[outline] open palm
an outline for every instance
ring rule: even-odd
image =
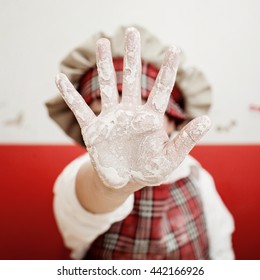
[[[163,118],[175,80],[179,61],[179,50],[175,47],[169,48],[167,52],[153,88],[146,103],[141,105],[141,88],[140,83],[141,71],[140,38],[139,32],[132,27],[126,30],[125,41],[122,102],[118,102],[118,95],[109,41],[105,39],[98,40],[96,49],[102,107],[100,115],[96,116],[63,73],[56,76],[56,83],[65,101],[72,110],[80,125],[84,141],[87,147],[94,167],[105,185],[115,188],[120,188],[130,184],[141,186],[152,186],[157,185],[161,182],[178,166],[193,147],[209,129],[211,120],[206,116],[198,117],[185,126],[173,140],[169,140],[163,125]]]

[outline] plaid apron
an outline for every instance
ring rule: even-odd
[[[135,193],[135,201],[133,210],[124,220],[114,223],[107,232],[98,237],[92,244],[85,256],[85,259],[179,259],[183,260],[204,259],[208,259],[208,242],[204,216],[201,202],[198,191],[190,177],[179,180],[172,184],[153,187],[146,187],[140,190]]]

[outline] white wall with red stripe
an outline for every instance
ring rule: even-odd
[[[186,57],[187,65],[197,67],[203,70],[213,87],[213,105],[210,113],[213,123],[213,127],[203,142],[212,143],[260,143],[260,81],[259,77],[260,59],[259,53],[260,45],[260,27],[259,20],[260,2],[256,0],[224,1],[191,0],[181,1],[164,0],[160,1],[141,1],[137,0],[125,1],[114,0],[110,1],[88,1],[84,0],[68,1],[57,0],[53,1],[35,1],[31,0],[17,1],[1,1],[0,18],[1,42],[0,46],[1,64],[0,103],[0,142],[5,143],[29,143],[68,143],[69,141],[53,123],[48,119],[44,105],[45,101],[57,93],[54,83],[54,77],[58,70],[58,64],[67,53],[97,31],[103,30],[109,34],[115,31],[116,27],[121,24],[138,24],[144,26],[159,37],[166,44],[175,43],[181,47]]]
[[[0,157],[1,170],[0,183],[6,194],[2,196],[5,207],[6,228],[14,226],[2,233],[7,240],[5,248],[0,258],[52,258],[63,258],[58,254],[48,255],[45,236],[50,240],[50,234],[43,235],[40,243],[35,241],[38,246],[42,246],[42,254],[37,255],[34,249],[20,250],[16,249],[27,241],[27,235],[33,240],[31,229],[38,226],[33,216],[29,219],[32,210],[29,203],[25,203],[28,208],[24,214],[28,219],[24,239],[14,233],[19,230],[13,222],[16,216],[10,214],[25,206],[17,197],[30,189],[25,186],[31,182],[28,178],[33,177],[34,182],[41,182],[38,197],[24,196],[25,201],[28,197],[37,201],[31,205],[35,212],[45,213],[40,207],[37,199],[46,200],[42,203],[48,206],[48,215],[43,218],[47,225],[55,231],[52,246],[56,241],[60,247],[62,243],[59,236],[52,215],[50,227],[51,203],[51,188],[56,175],[70,160],[84,151],[72,146],[73,142],[48,117],[44,102],[57,94],[54,78],[59,69],[59,62],[71,50],[97,31],[104,31],[109,34],[113,33],[119,25],[137,24],[147,28],[166,44],[174,43],[181,47],[186,57],[186,65],[198,67],[205,73],[213,88],[213,104],[209,114],[213,123],[213,127],[201,143],[201,147],[193,152],[217,178],[221,194],[237,221],[238,232],[235,239],[236,247],[244,248],[243,252],[238,251],[239,258],[260,258],[259,252],[254,254],[257,233],[260,233],[260,226],[255,228],[254,217],[251,224],[246,224],[246,217],[260,212],[256,199],[260,197],[259,165],[260,157],[260,81],[259,77],[260,61],[260,0],[221,0],[217,1],[199,0],[159,0],[139,1],[101,0],[97,1],[83,0],[10,1],[2,0],[0,4]],[[252,247],[242,241],[253,233]],[[230,173],[241,185],[230,186]],[[48,171],[53,175],[46,182],[42,182]],[[231,164],[223,165],[226,169],[220,169],[220,159]],[[31,163],[36,168],[37,172],[30,172]],[[51,159],[57,150],[56,163]],[[241,199],[250,193],[250,199]],[[40,194],[49,191],[46,197]],[[9,240],[11,231],[14,239]],[[15,203],[11,203],[16,193]],[[247,209],[243,212],[240,205]],[[207,154],[210,158],[208,166]]]

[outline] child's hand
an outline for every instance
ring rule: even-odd
[[[157,185],[161,182],[178,166],[193,147],[210,128],[210,119],[205,116],[199,117],[189,123],[171,142],[164,129],[163,118],[175,80],[179,61],[179,50],[175,47],[170,48],[166,53],[165,58],[153,88],[146,104],[141,105],[140,80],[141,70],[140,47],[140,35],[136,29],[131,28],[126,31],[122,101],[118,103],[118,95],[109,41],[101,38],[97,43],[97,65],[98,69],[102,104],[102,110],[100,115],[96,117],[92,111],[64,74],[59,74],[56,78],[56,83],[64,99],[76,117],[80,125],[83,137],[91,158],[94,167],[105,185],[115,188],[120,188],[127,185],[144,186],[150,186]]]

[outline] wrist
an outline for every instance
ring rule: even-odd
[[[118,189],[116,189],[111,186],[106,186],[102,181],[95,170],[90,162],[88,162],[82,166],[78,172],[76,180],[76,191],[77,197],[81,205],[88,211],[94,213],[106,213],[110,212],[114,210],[124,203],[124,201],[136,190],[128,186]]]
[[[91,185],[92,191],[96,193],[98,195],[107,199],[108,200],[118,201],[126,199],[132,192],[130,189],[125,189],[124,187],[119,189],[114,188],[113,186],[109,186],[105,184],[99,176],[96,170],[94,169],[93,168],[93,173],[92,180],[93,184]]]

